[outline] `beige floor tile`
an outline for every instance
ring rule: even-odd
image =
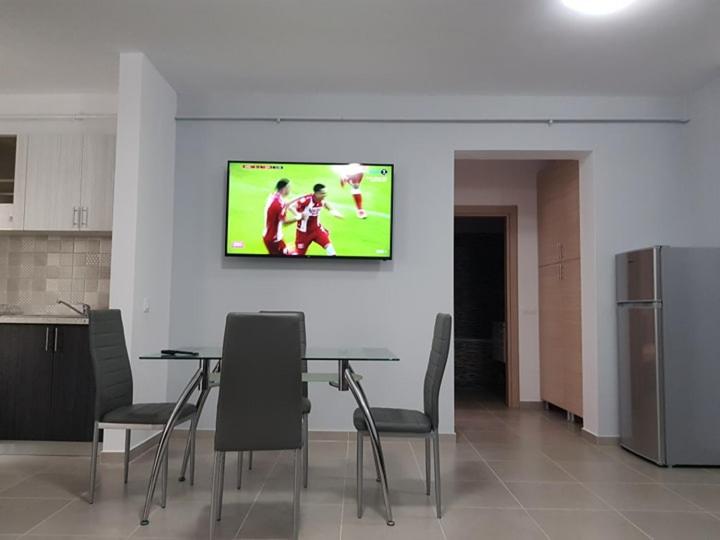
[[[720,511],[720,486],[712,485],[676,484],[668,484],[667,486],[669,489],[690,500],[701,507],[705,510],[716,512]]]
[[[507,483],[507,486],[525,508],[540,509],[610,509],[600,499],[579,483],[548,483],[522,482],[520,483]]]
[[[0,498],[0,533],[5,534],[20,534],[25,533],[62,508],[70,502],[69,500],[51,499],[8,499]]]
[[[571,461],[557,461],[558,465],[575,479],[582,482],[615,482],[638,483],[653,483],[655,480],[621,463],[613,462]]]
[[[143,501],[137,497],[129,500],[106,500],[98,499],[92,506],[84,500],[76,500],[43,522],[33,530],[33,534],[42,535],[60,534],[71,535],[101,535],[123,537],[127,537],[137,528]]]
[[[646,540],[649,538],[615,511],[576,510],[531,510],[530,513],[552,540]]]
[[[681,496],[659,484],[598,483],[586,483],[585,486],[611,506],[619,510],[638,510],[675,511],[698,511],[699,507]]]
[[[498,540],[525,540],[546,539],[545,535],[533,520],[522,510],[458,509],[452,509],[447,511],[442,520],[442,527],[446,534],[448,540],[476,540],[483,538]]]
[[[677,467],[671,468],[658,466],[652,463],[636,459],[636,460],[624,462],[625,464],[656,481],[664,483],[714,484],[715,485],[720,485],[720,471],[716,469],[706,469],[690,467]]]
[[[625,516],[655,540],[674,540],[678,539],[689,540],[706,540],[720,538],[720,520],[707,513],[654,512],[624,512]]]
[[[16,485],[28,477],[31,473],[25,473],[19,472],[15,473],[11,472],[0,472],[0,496],[4,490],[5,490]]]
[[[122,540],[127,537],[118,537],[99,535],[49,535],[38,535],[32,534],[21,537],[24,539],[29,540]],[[0,535],[0,540],[4,540],[4,537]]]
[[[477,453],[484,459],[491,461],[516,461],[539,460],[544,460],[548,458],[541,452],[539,448],[530,446],[525,447],[509,446],[493,446],[483,447],[481,446],[476,448]]]
[[[396,517],[396,524],[391,527],[386,525],[384,521],[370,520],[365,517],[361,520],[354,517],[343,517],[341,540],[446,540],[439,521],[433,517],[411,519],[403,517]],[[337,536],[329,537],[334,540]]]
[[[208,537],[209,529],[209,499],[207,503],[203,504],[198,501],[183,502],[179,501],[170,504],[164,509],[157,508],[151,513],[149,525],[137,527],[131,538],[137,538],[200,539]],[[235,536],[248,512],[250,505],[242,503],[229,503],[225,501],[222,508],[222,518],[216,530],[216,539],[229,539]]]
[[[418,481],[405,480],[392,483],[390,487],[390,501],[394,517],[400,517],[413,519],[418,518],[432,518],[436,515],[434,493],[429,496],[425,493],[424,482]],[[383,523],[386,518],[384,499],[380,485],[374,481],[369,481],[364,483],[364,500],[363,523]],[[347,484],[345,489],[344,508],[343,512],[344,518],[352,520],[357,518],[356,484],[352,482]]]
[[[467,440],[475,446],[491,446],[510,445],[523,446],[523,439],[518,435],[508,429],[502,430],[464,430],[462,433]]]
[[[550,481],[570,482],[574,481],[571,477],[549,459],[545,458],[543,459],[536,459],[512,461],[488,461],[488,463],[503,481],[532,481],[539,482]]]
[[[292,538],[292,503],[269,503],[258,501],[251,509],[238,534],[237,538]],[[323,539],[338,538],[339,534],[341,514],[341,505],[324,505],[302,504],[300,520],[300,538],[307,539]]]
[[[612,462],[614,459],[597,448],[585,443],[570,442],[563,445],[543,447],[542,452],[555,461],[571,461],[594,462]]]
[[[1,497],[25,497],[48,498],[59,498],[66,499],[79,497],[86,493],[88,488],[88,475],[53,473],[38,473],[1,492]]]

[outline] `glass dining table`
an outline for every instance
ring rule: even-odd
[[[388,481],[381,442],[367,398],[360,383],[363,377],[352,369],[351,362],[396,362],[400,359],[386,348],[350,347],[308,347],[303,359],[307,361],[335,362],[337,367],[333,372],[308,372],[302,374],[302,381],[310,383],[325,383],[335,387],[342,392],[350,391],[363,415],[366,423],[384,499],[387,525],[394,525],[389,497]],[[190,346],[177,348],[186,353],[166,354],[159,352],[140,355],[141,360],[197,362],[199,366],[181,393],[167,423],[162,431],[154,459],[140,525],[148,525],[156,486],[160,475],[165,454],[168,450],[170,436],[179,418],[180,412],[197,390],[198,394],[196,405],[199,417],[211,389],[219,385],[222,371],[222,350],[218,347],[194,347]],[[179,480],[184,482],[189,462],[190,469],[189,474],[192,483],[194,477],[194,460],[189,460],[189,456],[194,453],[195,437],[188,437]]]

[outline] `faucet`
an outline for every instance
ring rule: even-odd
[[[84,317],[88,316],[91,308],[88,304],[84,303],[79,304],[82,306],[82,311],[78,309],[71,304],[58,298],[57,303],[62,304],[78,314]]]

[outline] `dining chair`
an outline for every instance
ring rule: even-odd
[[[162,430],[169,418],[176,404],[171,402],[159,403],[133,403],[133,380],[125,338],[121,312],[115,308],[107,310],[90,310],[89,315],[89,343],[96,389],[89,497],[90,504],[94,504],[100,431],[107,429],[124,429],[125,437],[123,479],[126,484],[128,480],[131,430]],[[165,507],[167,498],[168,452],[166,452],[162,469],[161,506]],[[195,420],[197,410],[194,405],[188,404],[181,409],[178,424]],[[195,459],[194,451],[191,457],[193,464]],[[191,429],[188,436],[195,436]]]
[[[293,523],[293,538],[298,538],[301,473],[302,425],[302,389],[301,370],[302,348],[300,334],[302,316],[296,314],[231,313],[227,315],[222,355],[222,373],[218,399],[214,449],[214,459],[210,521],[210,539],[214,538],[216,524],[221,518],[223,484],[226,452],[294,450]]]
[[[311,402],[308,397],[308,382],[302,382],[302,395],[303,449],[303,484],[304,488],[308,488],[309,445],[308,440],[309,432],[308,419],[311,409]],[[277,311],[263,310],[258,313],[273,314],[291,314],[300,316],[300,330],[301,350],[304,358],[307,343],[305,317],[304,312],[298,311]],[[239,452],[237,459],[237,489],[241,489],[242,478],[243,458],[244,452]],[[250,471],[252,469],[253,459],[253,452],[249,451],[248,467]],[[307,361],[303,359],[301,362],[302,373],[307,373]]]
[[[378,433],[403,437],[422,437],[425,441],[425,456],[426,494],[430,496],[431,474],[431,444],[433,449],[436,509],[437,517],[441,519],[441,496],[439,430],[439,393],[450,347],[452,319],[449,314],[438,313],[436,317],[430,355],[424,381],[423,397],[424,411],[392,408],[371,407],[370,410],[375,422]],[[354,411],[353,422],[357,432],[357,512],[358,518],[362,517],[363,509],[363,441],[368,432],[362,411],[358,408]]]

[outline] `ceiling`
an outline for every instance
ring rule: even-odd
[[[144,51],[179,93],[217,92],[438,94],[587,95],[682,95],[714,77],[720,65],[720,0],[639,0],[625,12],[597,19],[572,13],[556,0],[0,0],[0,93],[115,92],[117,81],[117,54],[123,51]]]

